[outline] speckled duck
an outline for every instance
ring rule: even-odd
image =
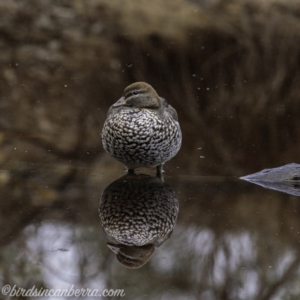
[[[177,114],[176,110],[163,98],[159,97],[156,91],[149,84],[142,82],[136,82],[125,88],[123,95],[117,102],[110,107],[102,132],[102,136],[103,146],[107,153],[123,164],[131,171],[139,167],[156,167],[159,174],[162,170],[162,165],[176,155],[181,146],[182,136]]]

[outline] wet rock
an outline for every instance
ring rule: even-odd
[[[239,178],[253,183],[254,183],[263,187],[279,191],[290,194],[296,196],[300,196],[300,165],[295,163],[291,163],[281,167],[269,169],[265,169],[259,172],[246,176]]]

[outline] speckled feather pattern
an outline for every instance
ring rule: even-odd
[[[153,244],[157,246],[161,245],[171,234],[175,225],[179,209],[178,200],[174,191],[166,184],[157,179],[150,178],[149,180],[136,181],[124,180],[118,180],[108,186],[102,194],[99,211],[102,225],[104,230],[107,235],[122,244],[130,246],[140,246],[148,244]]]
[[[144,109],[129,107],[116,112],[112,111],[109,113],[102,132],[103,144],[105,150],[113,157],[131,169],[139,167],[154,167],[164,163],[176,155],[180,148],[182,138],[179,124],[167,111],[162,115],[150,109]]]

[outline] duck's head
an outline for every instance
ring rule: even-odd
[[[123,96],[112,106],[115,107],[126,106],[138,108],[143,108],[156,109],[160,108],[161,104],[161,102],[160,98],[157,93],[152,86],[144,82],[136,82],[126,87],[124,91]]]
[[[108,247],[116,254],[118,261],[126,267],[129,268],[133,269],[137,269],[141,267],[147,263],[150,259],[155,250],[154,244],[150,244],[142,246],[128,246],[120,244],[107,243]]]

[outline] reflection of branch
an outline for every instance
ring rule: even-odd
[[[5,226],[8,230],[4,233],[5,234],[1,233],[0,240],[0,247],[3,248],[10,243],[15,240],[23,229],[27,226],[31,224],[32,224],[32,220],[37,218],[37,217],[40,213],[42,209],[43,208],[31,207],[31,209],[22,214],[21,215],[18,220],[12,219],[6,220],[6,225],[8,221],[9,222],[13,222],[13,226]],[[2,231],[3,233],[3,228]]]
[[[61,178],[60,182],[56,185],[56,190],[60,191],[58,192],[63,192],[67,187],[70,184],[74,183],[74,181],[75,181],[78,169],[73,167],[74,168],[71,168],[69,172]]]
[[[257,299],[267,300],[271,299],[271,298],[278,290],[281,287],[294,275],[295,271],[299,268],[300,262],[300,256],[298,256],[290,265],[289,267],[279,280],[269,287],[269,288],[263,297],[259,296],[258,297]]]

